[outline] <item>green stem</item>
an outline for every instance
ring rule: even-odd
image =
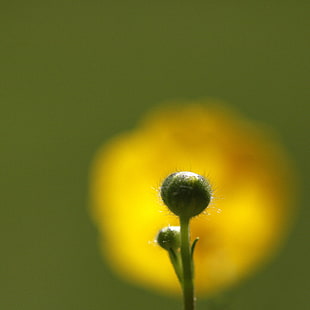
[[[181,253],[183,273],[183,284],[182,286],[183,290],[184,310],[194,310],[195,308],[194,286],[193,281],[193,271],[190,242],[190,235],[189,226],[190,218],[186,217],[180,217],[181,245]]]
[[[182,283],[182,271],[181,267],[180,254],[175,252],[173,249],[168,249],[170,260],[173,266],[175,272],[177,276],[180,283]]]

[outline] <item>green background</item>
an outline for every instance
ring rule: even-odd
[[[100,256],[97,244],[98,235],[87,211],[89,166],[95,152],[104,141],[113,135],[133,127],[143,114],[158,103],[171,99],[194,99],[204,97],[213,97],[225,100],[252,119],[261,121],[275,128],[295,162],[300,175],[300,216],[283,250],[275,260],[241,286],[232,292],[229,309],[248,310],[273,309],[310,309],[309,290],[309,201],[305,192],[309,185],[309,148],[308,144],[309,84],[308,1],[187,1],[165,0],[101,1],[97,0],[27,1],[2,0],[0,6],[0,114],[1,146],[0,269],[0,310],[48,310],[157,309],[166,310],[180,309],[180,300],[160,295],[128,284],[113,274]],[[199,309],[208,309],[208,301],[199,300]]]

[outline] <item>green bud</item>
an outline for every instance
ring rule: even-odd
[[[181,217],[190,218],[199,214],[208,206],[211,200],[211,189],[210,185],[206,179],[202,176],[198,174],[190,172],[178,172],[170,175],[165,179],[162,185],[160,190],[161,196],[163,201],[172,212],[177,215]]]
[[[160,230],[157,236],[156,240],[159,245],[163,248],[167,250],[173,249],[173,250],[177,251],[180,247],[181,242],[180,237],[180,227],[178,226],[169,226]]]

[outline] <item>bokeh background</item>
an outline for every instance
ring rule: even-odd
[[[230,309],[310,309],[309,288],[309,196],[306,191],[309,187],[309,51],[309,1],[268,1],[262,0],[210,1],[144,0],[120,1],[76,0],[30,1],[1,0],[0,7],[0,127],[1,132],[0,177],[1,204],[0,209],[0,310],[48,310],[157,309],[168,310],[180,309],[181,304],[178,299],[162,296],[124,282],[113,274],[100,255],[98,245],[98,234],[88,212],[88,173],[93,156],[100,145],[115,134],[134,127],[143,114],[159,103],[171,99],[195,99],[203,97],[214,97],[228,102],[247,117],[271,125],[278,133],[294,161],[300,177],[300,198],[295,204],[301,208],[294,228],[282,251],[275,260],[231,293]],[[208,301],[199,300],[199,309],[207,309]]]

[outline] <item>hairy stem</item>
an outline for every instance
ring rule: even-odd
[[[193,268],[190,241],[190,235],[189,226],[190,218],[186,217],[180,217],[181,237],[181,253],[183,273],[183,281],[182,286],[183,290],[184,310],[194,310],[195,308],[194,286],[193,281]]]

